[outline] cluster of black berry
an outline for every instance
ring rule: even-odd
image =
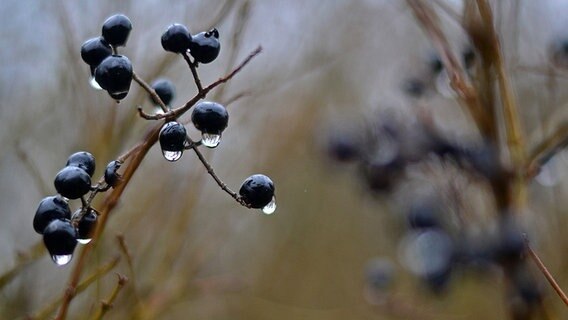
[[[82,151],[73,154],[69,157],[64,168],[58,172],[54,180],[54,185],[59,195],[45,197],[41,200],[34,216],[33,225],[35,231],[43,235],[44,243],[55,263],[59,265],[67,264],[71,259],[77,242],[84,244],[89,243],[97,221],[97,211],[91,207],[85,197],[89,192],[101,192],[117,185],[120,180],[120,176],[117,171],[121,162],[113,161],[108,164],[104,175],[106,184],[99,186],[91,186],[91,179],[95,169],[95,157],[89,152]],[[82,206],[72,214],[69,205],[69,200],[81,199]]]
[[[175,96],[175,89],[171,81],[164,79],[155,80],[150,89],[141,79],[136,78],[132,65],[128,58],[117,53],[117,48],[126,44],[132,27],[130,19],[121,13],[108,18],[102,25],[102,36],[87,40],[81,47],[81,57],[90,66],[93,88],[106,90],[111,97],[117,101],[125,98],[129,91],[133,78],[149,92],[152,102],[161,107],[159,117],[155,115],[154,119],[166,119],[159,133],[159,142],[165,159],[172,162],[180,159],[185,149],[194,149],[212,176],[219,181],[197,149],[201,145],[212,148],[219,145],[222,133],[228,126],[228,112],[224,106],[215,102],[203,101],[195,105],[191,117],[192,123],[202,134],[201,140],[195,142],[189,137],[183,124],[170,115],[173,111],[171,104]],[[118,171],[126,157],[111,161],[105,169],[104,177],[98,185],[91,185],[91,179],[95,169],[95,158],[89,152],[77,152],[69,157],[65,167],[56,175],[54,184],[59,195],[44,198],[40,203],[34,218],[34,230],[43,236],[44,242],[54,262],[59,265],[67,264],[71,259],[77,242],[85,244],[89,242],[97,222],[97,211],[90,205],[96,195],[118,185],[122,179]],[[167,51],[182,55],[189,65],[200,93],[204,96],[196,70],[198,63],[209,63],[215,60],[220,53],[219,32],[215,29],[192,36],[183,24],[171,24],[161,37],[162,47]],[[249,177],[243,182],[238,193],[233,192],[221,183],[219,185],[241,204],[250,208],[261,209],[266,214],[272,214],[276,208],[273,182],[265,175],[257,174]],[[69,205],[69,200],[81,199],[81,207],[72,214]]]
[[[132,80],[133,71],[131,62],[126,56],[117,54],[117,47],[125,46],[129,36],[132,26],[130,19],[124,15],[117,14],[110,17],[103,23],[102,30],[102,36],[87,40],[81,47],[81,56],[84,62],[90,66],[91,74],[92,78],[91,83],[93,87],[106,90],[111,97],[116,100],[121,100],[125,98],[129,91]]]

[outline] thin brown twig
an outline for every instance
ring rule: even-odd
[[[157,120],[165,118],[168,119],[175,119],[177,118],[186,112],[201,99],[202,99],[212,90],[221,84],[225,83],[231,79],[235,75],[239,72],[256,56],[261,53],[262,47],[259,46],[245,58],[241,64],[235,68],[232,72],[225,76],[217,80],[206,87],[201,91],[196,94],[192,99],[187,102],[182,106],[176,109],[170,111],[163,114],[151,115],[147,115],[146,119],[153,120]]]
[[[18,259],[15,265],[11,268],[0,275],[0,289],[9,283],[21,272],[26,269],[27,266],[38,259],[42,257],[45,251],[45,247],[42,241],[38,241],[27,250],[24,252],[18,254]]]
[[[193,77],[195,83],[199,92],[203,90],[202,84],[196,69],[196,62],[193,62],[186,52],[183,52],[182,55],[184,59],[187,63],[189,67]]]
[[[521,124],[517,104],[507,72],[501,47],[493,22],[493,14],[490,6],[487,0],[476,0],[480,15],[485,25],[485,28],[488,33],[487,35],[492,44],[491,49],[491,55],[492,61],[495,67],[502,103],[509,149],[511,154],[511,159],[514,166],[521,168],[525,160],[525,147]]]
[[[525,236],[525,245],[528,253],[547,280],[567,307],[568,305],[568,298],[558,284],[555,279],[544,264],[537,254],[531,247],[527,238]]]
[[[93,318],[94,320],[98,320],[102,319],[107,312],[111,309],[116,298],[121,290],[126,284],[128,282],[128,278],[122,275],[117,273],[118,278],[117,283],[114,288],[109,297],[105,301],[101,301],[100,308],[97,313]]]
[[[120,249],[122,253],[126,258],[127,265],[129,270],[130,276],[132,280],[132,286],[135,297],[138,303],[140,300],[138,293],[135,274],[133,260],[132,255],[126,243],[124,236],[120,234],[116,236],[116,238]]]
[[[533,178],[539,173],[541,168],[556,154],[568,146],[568,122],[565,122],[553,132],[550,136],[546,138],[531,152],[526,170],[526,177],[529,179]]]
[[[68,310],[71,302],[76,294],[76,290],[87,256],[97,242],[105,227],[109,217],[119,200],[125,189],[132,177],[151,147],[156,143],[163,123],[159,123],[150,129],[140,143],[128,151],[133,153],[132,157],[124,173],[122,182],[117,186],[113,190],[105,199],[100,210],[100,217],[98,222],[90,245],[83,247],[70,275],[68,285],[62,300],[60,309],[56,319],[61,320],[66,319]],[[208,86],[189,101],[181,108],[168,112],[169,117],[177,118],[186,112],[200,99],[206,96],[207,93],[219,85],[228,81],[235,75],[257,55],[262,51],[260,45],[238,66],[230,73],[214,82]],[[149,86],[141,86],[147,91]],[[230,190],[225,185],[225,191]],[[196,153],[200,154],[198,150]]]
[[[120,260],[120,257],[116,257],[108,263],[99,268],[77,285],[75,289],[73,294],[77,294],[82,292],[90,286],[90,285],[110,271],[117,265]],[[64,296],[61,296],[51,303],[47,305],[44,309],[29,318],[32,319],[38,320],[47,318],[51,314],[56,311],[57,307],[61,304],[64,299]]]
[[[200,150],[196,146],[190,147],[195,153],[203,165],[206,169],[208,173],[214,180],[220,188],[228,194],[240,204],[246,207],[251,207],[245,203],[241,197],[235,192],[228,187],[216,174],[211,166],[204,157]]]
[[[406,0],[407,4],[411,8],[414,15],[421,24],[440,55],[441,60],[450,80],[450,84],[453,90],[457,93],[461,103],[467,108],[481,134],[487,134],[493,131],[493,126],[486,113],[483,109],[478,95],[475,89],[468,81],[465,72],[458,61],[437,21],[435,13],[420,0]]]
[[[158,103],[158,104],[164,112],[168,112],[170,110],[169,109],[161,99],[152,87],[150,86],[143,80],[134,72],[133,71],[132,78],[135,82],[136,82],[146,91],[150,94],[154,101]]]

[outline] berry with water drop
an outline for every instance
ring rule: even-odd
[[[158,96],[166,106],[169,106],[173,100],[175,96],[175,88],[172,82],[166,79],[159,79],[154,81],[151,86]],[[158,101],[156,101],[151,95],[150,98],[156,105],[159,105]]]
[[[71,219],[71,212],[69,206],[67,202],[64,198],[59,195],[54,196],[48,196],[41,200],[34,216],[33,223],[34,230],[39,234],[43,234],[44,230],[51,221],[58,219]]]
[[[77,199],[83,196],[90,191],[91,187],[91,180],[89,174],[84,170],[78,167],[74,166],[68,166],[59,171],[55,178],[54,183],[56,189],[58,193],[67,198],[72,199]]]
[[[242,184],[239,191],[239,194],[244,203],[253,208],[259,209],[264,207],[269,204],[273,200],[275,189],[274,185],[271,179],[264,175],[260,174],[256,174],[247,178]]]
[[[90,153],[85,151],[81,151],[73,154],[69,157],[67,161],[66,166],[73,166],[78,167],[86,171],[91,178],[93,176],[95,169],[95,160],[94,156]]]
[[[191,119],[195,127],[203,133],[217,134],[221,134],[228,125],[229,116],[225,107],[220,104],[215,102],[203,101],[196,105],[192,113]]]
[[[106,58],[112,54],[112,50],[110,46],[106,40],[100,37],[90,39],[83,43],[81,47],[81,57],[83,61],[93,68],[97,66]]]
[[[72,254],[77,244],[77,232],[69,220],[65,220],[55,219],[45,229],[43,235],[43,240],[47,249],[52,256],[66,256]]]
[[[186,143],[187,133],[185,127],[180,123],[173,121],[165,124],[162,128],[159,135],[159,140],[162,151],[167,160],[174,161],[178,160],[182,153],[185,148]]]
[[[132,24],[129,18],[122,14],[115,14],[107,19],[103,24],[102,29],[102,37],[112,46],[124,46],[128,39],[130,32],[132,29]]]
[[[77,224],[77,240],[81,243],[88,243],[92,237],[92,234],[95,229],[97,221],[97,215],[93,209],[89,208],[85,214]]]
[[[120,100],[126,96],[130,88],[133,75],[133,71],[131,62],[127,57],[120,55],[111,55],[102,61],[100,65],[95,70],[95,80],[102,88],[108,91],[109,95],[115,99]]]
[[[122,176],[118,173],[118,169],[121,167],[122,163],[116,160],[110,162],[107,166],[105,170],[104,177],[105,182],[111,187],[115,187],[120,181]]]
[[[217,29],[213,29],[206,32],[202,32],[192,37],[192,40],[190,44],[190,53],[194,58],[197,62],[206,64],[212,62],[218,57],[220,50],[219,33]]]
[[[161,43],[164,50],[175,53],[185,53],[190,47],[192,40],[191,36],[186,26],[176,23],[169,26],[166,31],[162,34],[161,39]]]

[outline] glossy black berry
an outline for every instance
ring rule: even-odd
[[[85,151],[81,151],[73,154],[69,157],[67,161],[66,166],[75,166],[81,168],[86,171],[91,178],[93,176],[95,169],[95,160],[94,156],[90,153]]]
[[[190,46],[190,53],[194,58],[197,62],[206,64],[211,62],[215,60],[219,54],[220,50],[219,34],[216,28],[206,32],[202,32],[192,37],[192,40]]]
[[[90,177],[86,171],[78,167],[72,166],[67,166],[60,171],[56,176],[54,182],[55,187],[58,193],[67,198],[72,199],[77,199],[89,192],[91,187],[91,181]]]
[[[191,118],[194,126],[203,133],[216,134],[221,134],[228,124],[229,116],[225,107],[218,103],[206,101],[203,101],[195,106]]]
[[[186,26],[177,23],[169,26],[166,31],[162,34],[161,39],[161,43],[163,48],[167,51],[175,53],[185,53],[190,47],[192,41],[191,36]]]
[[[92,238],[92,234],[95,229],[97,221],[97,215],[93,209],[89,209],[77,224],[77,239],[81,242],[87,242],[82,240],[88,240]]]
[[[271,179],[264,175],[260,174],[256,174],[247,178],[242,184],[239,191],[239,194],[244,202],[252,208],[256,208],[259,209],[264,207],[271,202],[274,196],[275,188],[273,183]]]
[[[165,124],[162,128],[160,132],[159,137],[160,144],[162,151],[167,151],[178,152],[184,150],[187,135],[185,127],[180,123],[173,121]]]
[[[98,37],[87,40],[81,47],[81,56],[84,62],[93,68],[97,66],[106,58],[112,54],[112,50],[109,44],[101,37]]]
[[[45,229],[43,235],[44,244],[52,256],[63,256],[72,254],[77,244],[77,234],[75,229],[69,220],[61,220],[57,219],[52,221]]]
[[[41,200],[35,214],[33,221],[33,226],[35,231],[40,234],[43,234],[44,230],[51,221],[58,219],[71,219],[71,212],[67,202],[61,196],[57,195],[47,197]]]
[[[129,18],[122,14],[115,14],[107,19],[103,24],[102,29],[102,35],[105,40],[112,46],[124,46],[128,39],[130,32],[132,29],[132,24]]]
[[[109,93],[114,99],[120,100],[127,96],[132,79],[133,73],[131,62],[127,57],[120,55],[111,55],[102,61],[100,65],[95,70],[95,79],[99,85]]]
[[[117,172],[120,167],[121,167],[122,163],[116,160],[110,162],[107,166],[105,170],[104,177],[105,181],[109,186],[114,187],[119,183],[121,179],[121,175]]]
[[[166,106],[170,105],[173,100],[175,96],[175,88],[172,82],[166,79],[159,79],[154,81],[151,86],[152,88]],[[158,101],[154,100],[154,98],[150,96],[151,100],[157,105],[159,105]]]

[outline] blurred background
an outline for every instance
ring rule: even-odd
[[[216,27],[220,32],[221,52],[216,62],[198,67],[202,82],[209,83],[228,72],[260,44],[264,51],[227,84],[212,92],[206,99],[228,104],[230,122],[219,148],[203,151],[221,179],[234,190],[252,173],[269,175],[276,184],[277,212],[271,216],[239,206],[213,182],[191,151],[174,164],[164,160],[158,146],[154,146],[127,187],[83,273],[84,278],[119,255],[120,263],[72,300],[70,319],[89,318],[116,285],[115,271],[130,278],[106,317],[110,319],[500,319],[507,315],[502,275],[454,277],[444,293],[433,293],[416,278],[402,260],[404,226],[399,213],[414,201],[453,189],[462,200],[459,209],[448,199],[438,201],[447,212],[467,211],[472,233],[483,235],[495,211],[487,200],[487,185],[465,178],[458,170],[434,159],[427,169],[416,165],[407,170],[402,183],[387,192],[372,192],[355,165],[334,162],[334,138],[348,136],[363,143],[366,125],[381,120],[412,131],[418,110],[428,110],[436,129],[454,142],[478,140],[470,120],[447,87],[447,79],[433,73],[436,52],[404,1],[247,1],[27,1],[3,0],[0,6],[2,48],[0,52],[0,208],[0,274],[13,273],[0,281],[0,318],[13,319],[39,314],[63,293],[73,264],[58,268],[41,248],[41,237],[32,230],[32,219],[40,199],[55,193],[52,181],[70,154],[80,150],[90,151],[97,159],[96,177],[102,176],[105,165],[138,142],[152,125],[137,116],[136,106],[153,109],[146,93],[134,83],[127,98],[117,104],[104,92],[89,87],[89,68],[80,58],[81,43],[100,34],[101,23],[113,13],[125,13],[134,24],[127,46],[120,51],[132,61],[135,72],[149,83],[164,76],[175,82],[177,94],[173,106],[180,106],[197,92],[184,59],[161,49],[160,36],[170,23],[184,23],[193,34]],[[559,0],[529,1],[495,1],[496,26],[500,34],[530,147],[567,120],[566,73],[551,64],[551,50],[568,42],[568,2]],[[564,151],[550,161],[529,189],[530,205],[520,217],[535,247],[562,287],[568,289],[568,242],[565,238],[568,153]],[[471,46],[460,25],[462,1],[438,0],[427,3],[436,10],[456,55],[465,57]],[[387,262],[388,302],[369,292],[369,260]],[[535,271],[536,279],[542,280],[545,305],[560,318],[568,318],[560,300]],[[131,268],[116,238],[121,235],[132,257]],[[198,139],[199,133],[188,123],[189,134]],[[72,201],[73,210],[81,205]]]

